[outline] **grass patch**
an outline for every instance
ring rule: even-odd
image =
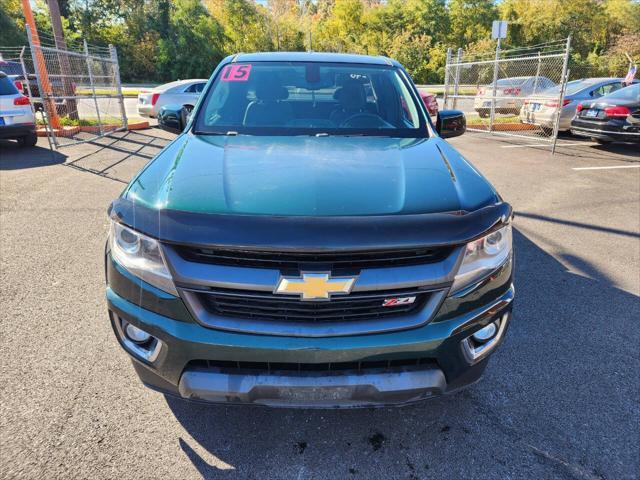
[[[422,87],[418,86],[419,90],[440,96],[444,96],[444,87]],[[458,91],[458,95],[476,95],[477,91],[476,87],[459,87]],[[450,93],[453,93],[453,90],[451,88]]]
[[[139,88],[135,88],[123,87],[122,92],[124,97],[136,97],[143,90]],[[98,95],[116,95],[116,88],[109,89],[101,88],[96,88],[95,92],[97,96]],[[90,88],[83,87],[76,89],[76,95],[93,95],[93,90]]]
[[[64,127],[85,126],[96,126],[101,125],[97,118],[93,119],[80,119],[76,120],[68,117],[59,117],[60,125]],[[45,122],[41,119],[37,119],[37,125],[45,126]],[[101,123],[104,125],[120,125],[120,122],[115,123]]]
[[[496,114],[494,118],[494,124],[498,124],[521,123],[519,117],[515,115],[503,116]],[[490,121],[489,117],[485,118],[481,118],[476,115],[469,115],[465,114],[466,116],[467,125],[489,125]]]

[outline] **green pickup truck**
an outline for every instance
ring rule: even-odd
[[[109,316],[117,338],[144,384],[161,392],[196,401],[325,408],[358,407],[404,404],[458,391],[478,380],[509,326],[513,297],[512,209],[481,174],[442,138],[464,134],[466,121],[460,111],[441,111],[433,125],[409,75],[398,62],[384,57],[339,54],[278,52],[234,55],[223,60],[210,77],[196,108],[166,107],[160,123],[181,133],[131,181],[109,208],[111,228],[106,250],[107,299]]]

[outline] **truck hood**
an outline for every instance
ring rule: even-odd
[[[456,151],[439,137],[416,139],[376,137],[334,137],[214,136],[195,135],[187,133],[178,137],[138,174],[124,192],[123,198],[155,210],[175,210],[197,213],[284,216],[347,216],[415,214],[472,211],[497,202],[499,198],[489,183]]]

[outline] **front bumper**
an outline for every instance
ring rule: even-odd
[[[443,372],[436,368],[390,372],[382,369],[368,373],[345,372],[338,375],[308,374],[284,374],[274,373],[234,374],[193,370],[187,371],[182,375],[179,386],[180,395],[185,398],[214,402],[252,403],[273,406],[304,407],[360,407],[399,404],[417,401],[445,393],[447,388],[447,383]]]
[[[419,327],[392,332],[335,337],[287,337],[234,332],[204,327],[195,321],[180,298],[166,294],[130,275],[107,256],[107,297],[110,316],[120,343],[131,356],[135,368],[143,383],[154,389],[194,401],[257,404],[274,406],[327,408],[376,406],[405,404],[452,392],[477,381],[486,367],[489,356],[501,342],[507,329],[514,295],[511,260],[491,276],[461,294],[447,297],[430,323]],[[127,347],[116,324],[121,319],[143,329],[159,340],[160,347],[153,361],[147,361]],[[498,319],[503,319],[503,327],[491,350],[480,358],[470,359],[464,349],[464,341],[476,331]],[[296,372],[290,365],[299,365]]]

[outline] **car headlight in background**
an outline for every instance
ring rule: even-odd
[[[451,291],[455,292],[474,283],[490,274],[504,264],[511,254],[512,248],[512,226],[509,224],[482,237],[467,244],[465,248],[464,258],[452,285]]]
[[[167,268],[158,243],[155,239],[146,236],[112,220],[109,238],[111,253],[115,261],[131,273],[146,282],[166,292],[176,296],[178,295],[170,273]]]

